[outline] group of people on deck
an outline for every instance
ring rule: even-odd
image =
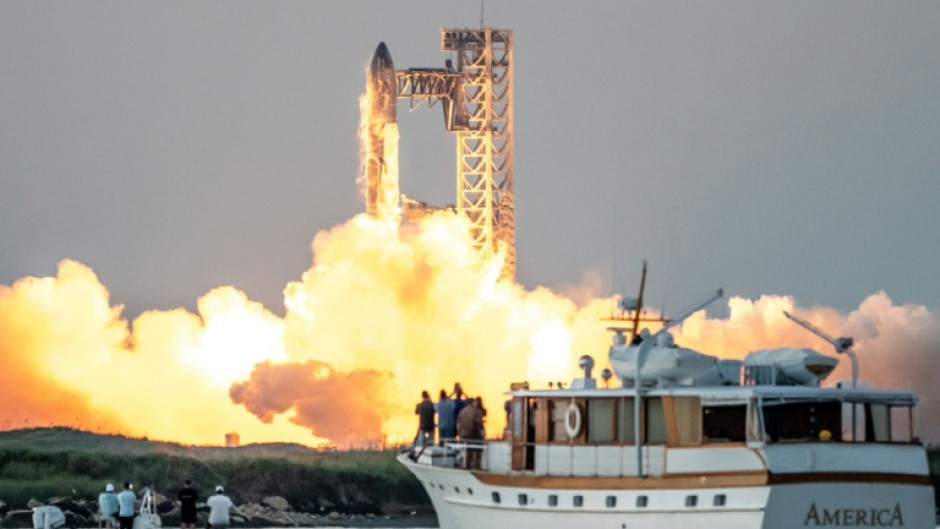
[[[435,425],[437,430],[437,441],[442,443],[448,440],[481,441],[485,438],[484,421],[486,413],[481,397],[472,398],[465,395],[459,383],[456,383],[452,393],[448,394],[444,389],[440,390],[438,403],[432,402],[429,394],[426,390],[422,392],[422,401],[416,405],[415,414],[419,416],[419,429],[416,441],[416,446],[427,446],[435,443]]]

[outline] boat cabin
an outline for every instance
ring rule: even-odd
[[[516,389],[512,394],[509,418],[504,440],[512,445],[511,470],[535,470],[538,451],[564,447],[635,447],[638,438],[641,446],[655,451],[670,448],[719,448],[755,446],[782,443],[917,443],[913,410],[916,400],[914,392],[783,386],[736,386],[732,387],[650,389],[641,393],[640,420],[636,421],[635,389],[539,390]],[[637,422],[641,430],[638,436],[635,428]]]

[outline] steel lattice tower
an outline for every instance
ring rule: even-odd
[[[397,98],[411,100],[413,109],[415,100],[440,101],[444,111],[445,127],[456,134],[456,161],[457,193],[454,210],[469,219],[474,246],[481,260],[488,259],[502,249],[505,253],[505,263],[500,277],[514,279],[515,265],[513,182],[513,94],[512,31],[488,28],[472,29],[446,29],[442,30],[442,50],[453,54],[446,68],[412,68],[396,71]],[[439,209],[410,199],[404,206],[407,217],[417,217]],[[382,44],[376,54],[379,59],[392,62]]]
[[[456,132],[457,212],[466,216],[472,224],[471,233],[475,246],[483,258],[492,256],[501,246],[505,245],[506,259],[502,277],[514,278],[515,264],[513,178],[513,37],[512,30],[482,29],[442,29],[442,50],[455,53],[454,70],[464,76],[455,95],[452,130]]]

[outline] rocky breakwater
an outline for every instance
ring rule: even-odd
[[[394,521],[404,518],[415,519],[416,512],[396,512],[384,514],[354,514],[342,513],[331,508],[335,505],[323,498],[317,498],[316,502],[319,506],[319,512],[295,511],[285,498],[278,496],[268,496],[257,502],[247,502],[235,506],[231,513],[231,526],[251,528],[274,527],[321,527],[330,526],[375,527],[395,525]],[[23,508],[12,508],[0,499],[0,519],[4,528],[32,528],[32,508],[44,505],[53,505],[62,509],[66,517],[66,524],[71,527],[98,527],[97,516],[97,502],[77,500],[67,497],[53,497],[44,502],[32,500]],[[164,527],[180,527],[180,507],[178,501],[158,493],[154,497],[154,504]],[[206,527],[209,509],[204,503],[197,503],[197,527]],[[422,516],[421,521],[409,526],[426,526],[427,516]]]

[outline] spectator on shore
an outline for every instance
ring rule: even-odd
[[[132,486],[129,482],[125,482],[123,491],[116,496],[119,504],[118,518],[121,529],[132,529],[135,512],[136,494],[132,491]]]
[[[119,511],[119,504],[117,495],[114,491],[114,484],[108,483],[105,488],[105,491],[99,494],[98,500],[99,520],[99,528],[112,529],[116,527],[118,523],[116,517]]]
[[[440,399],[435,405],[438,418],[438,436],[441,443],[446,439],[453,440],[456,435],[456,419],[455,402],[449,397],[443,388],[440,392]]]
[[[192,486],[191,480],[186,480],[184,488],[179,492],[178,497],[180,504],[180,525],[181,529],[195,529],[197,520],[196,504],[198,497],[196,490]]]
[[[435,410],[434,404],[430,399],[429,393],[426,390],[422,392],[422,401],[416,405],[415,414],[419,416],[419,429],[418,436],[416,440],[416,446],[427,446],[433,443],[434,439],[434,430],[435,426],[434,422]]]
[[[232,501],[224,494],[224,489],[221,485],[215,486],[215,494],[209,497],[206,503],[210,510],[208,522],[212,529],[226,529],[230,524],[230,510],[234,505]]]

